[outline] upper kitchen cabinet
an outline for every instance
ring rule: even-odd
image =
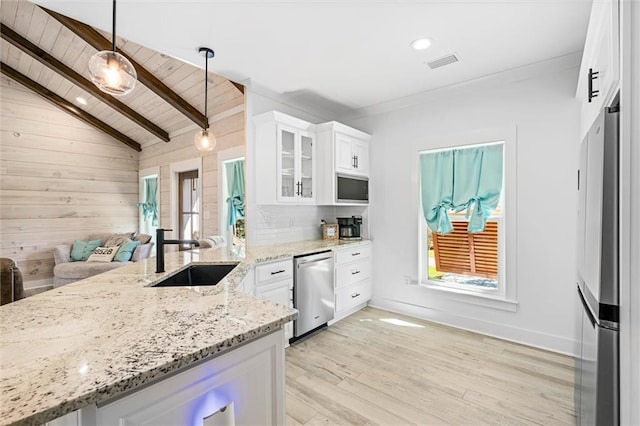
[[[620,77],[619,64],[620,59],[619,44],[619,0],[593,1],[581,65],[576,97],[582,102],[581,117],[581,137],[585,135],[603,107],[609,104],[617,90]]]
[[[279,112],[273,111],[255,117],[254,122],[256,134],[256,204],[277,204],[281,203],[298,204],[315,204],[316,173],[315,144],[315,125]]]
[[[335,152],[335,168],[336,172],[346,173],[367,176],[369,175],[369,148],[368,141],[363,140],[352,137],[340,132],[335,132],[334,135],[336,154]]]
[[[318,175],[318,187],[317,204],[326,205],[334,205],[351,204],[347,201],[340,201],[337,196],[338,176],[353,176],[367,183],[370,171],[369,150],[370,135],[340,123],[334,121],[317,125],[316,130],[318,145],[317,154],[318,162],[322,167]],[[356,182],[355,178],[352,182]]]
[[[332,170],[336,173],[343,173],[368,177],[369,175],[369,141],[371,136],[365,133],[340,123],[334,121],[317,126],[318,141],[327,160],[323,160],[322,164],[331,165]]]

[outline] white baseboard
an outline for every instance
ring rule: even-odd
[[[575,340],[522,328],[480,320],[476,318],[467,318],[447,312],[439,311],[425,307],[388,299],[374,299],[369,302],[369,306],[430,321],[441,324],[494,337],[575,357],[577,353],[578,344]]]

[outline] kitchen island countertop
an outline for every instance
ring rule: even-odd
[[[91,404],[99,404],[125,392],[154,381],[199,361],[276,330],[296,317],[295,310],[235,291],[253,265],[257,263],[366,243],[361,241],[325,241],[319,240],[255,247],[246,250],[243,256],[229,253],[226,249],[199,249],[165,255],[165,273],[156,274],[154,257],[0,307],[0,424],[40,424]],[[154,283],[194,263],[230,263],[238,263],[237,267],[216,286],[196,287],[149,287]]]

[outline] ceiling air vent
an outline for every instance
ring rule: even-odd
[[[452,54],[436,59],[427,62],[427,64],[431,69],[435,69],[447,65],[458,62],[459,60],[456,54]]]

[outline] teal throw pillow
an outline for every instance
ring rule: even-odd
[[[102,240],[96,240],[87,242],[78,240],[76,240],[73,244],[71,252],[71,261],[86,261],[96,248],[97,248],[102,244]]]
[[[113,260],[119,262],[125,262],[131,260],[134,250],[142,243],[139,241],[133,241],[130,239],[126,239],[121,245]]]

